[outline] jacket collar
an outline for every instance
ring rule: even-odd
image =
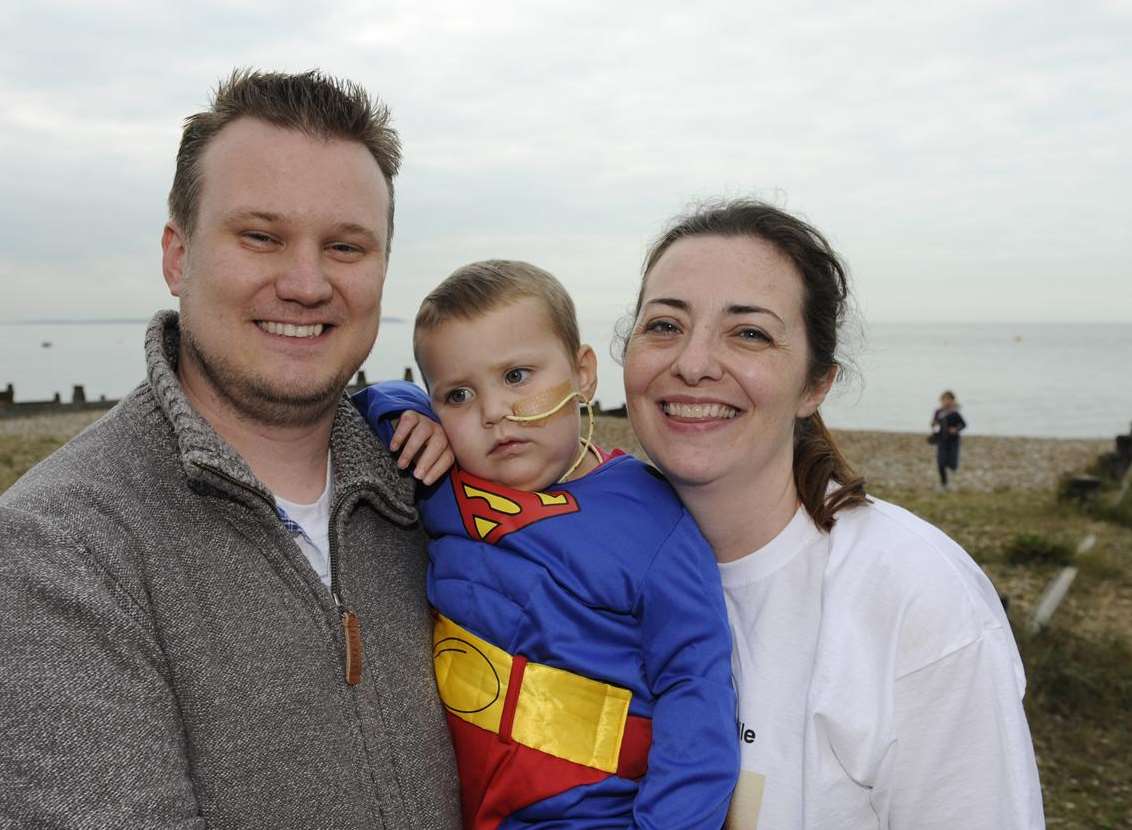
[[[183,469],[191,482],[205,483],[236,495],[234,489],[254,493],[271,504],[274,496],[255,475],[243,459],[192,407],[184,393],[177,375],[180,340],[179,315],[175,310],[161,310],[150,321],[145,338],[145,352],[148,380],[159,407],[172,428]],[[331,435],[331,448],[335,478],[334,505],[356,496],[365,499],[390,520],[402,525],[416,522],[417,513],[413,503],[414,480],[399,470],[386,448],[378,441],[347,397],[343,395],[337,407]]]

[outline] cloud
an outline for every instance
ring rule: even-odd
[[[209,90],[236,65],[299,71],[316,66],[364,84],[390,102],[406,148],[387,312],[409,317],[428,287],[460,263],[487,256],[527,257],[561,273],[586,316],[608,315],[633,300],[642,250],[668,217],[701,195],[759,193],[803,213],[829,234],[852,266],[863,308],[876,319],[1130,319],[1132,306],[1122,241],[1132,216],[1126,196],[1132,169],[1124,144],[1132,126],[1123,85],[1132,70],[1129,6],[1115,3],[1042,4],[962,2],[913,8],[891,0],[866,5],[709,3],[665,9],[657,3],[336,3],[328,11],[301,3],[51,3],[3,10],[0,59],[0,278],[4,279],[6,316],[80,315],[92,307],[142,315],[162,292],[157,245],[182,117],[206,106]]]

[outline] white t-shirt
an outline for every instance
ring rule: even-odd
[[[333,470],[328,461],[326,484],[322,493],[313,504],[297,504],[275,495],[276,504],[282,508],[289,518],[303,529],[303,533],[294,537],[299,547],[324,585],[330,587],[329,558],[329,530],[330,496],[333,489]]]
[[[941,531],[894,505],[876,499],[872,504],[841,512],[831,534],[820,532],[803,508],[766,547],[720,568],[734,641],[733,670],[739,694],[738,718],[742,769],[727,825],[730,830],[872,829],[1006,830],[1044,827],[1038,774],[1022,703],[1026,678],[999,596],[976,563]]]

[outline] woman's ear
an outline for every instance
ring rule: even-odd
[[[576,361],[575,377],[578,390],[587,400],[592,402],[597,386],[597,366],[596,355],[593,349],[588,345],[583,344],[578,351]]]
[[[836,379],[839,367],[833,366],[819,379],[804,391],[796,414],[797,418],[805,418],[817,411],[827,395]]]

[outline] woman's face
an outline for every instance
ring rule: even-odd
[[[788,479],[792,471],[794,420],[815,412],[832,380],[807,389],[808,346],[802,315],[803,280],[793,263],[768,242],[750,237],[702,236],[684,238],[671,246],[649,273],[625,358],[624,375],[628,412],[641,445],[677,488],[724,483],[739,487]]]

